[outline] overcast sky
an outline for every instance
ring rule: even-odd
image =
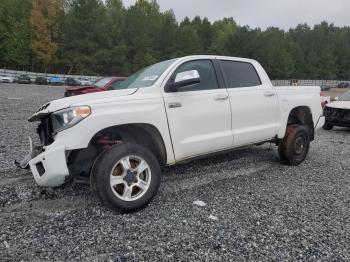
[[[174,12],[178,21],[182,20],[186,16],[192,18],[197,15],[204,17],[208,17],[211,22],[226,17],[233,17],[236,22],[240,25],[248,25],[253,28],[258,27],[264,29],[270,26],[276,26],[287,30],[301,23],[307,23],[312,26],[325,20],[339,26],[350,26],[350,0],[157,0],[162,11],[172,9]],[[135,3],[137,0],[123,0],[125,5],[128,6]]]

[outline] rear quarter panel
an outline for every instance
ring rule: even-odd
[[[286,129],[289,115],[292,110],[297,107],[304,106],[309,108],[312,114],[314,126],[316,125],[323,113],[321,106],[320,87],[316,86],[278,86],[275,87],[278,97],[279,108],[280,108],[278,115],[279,123],[278,134],[278,138],[283,138],[285,134]]]

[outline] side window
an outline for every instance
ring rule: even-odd
[[[192,70],[197,70],[199,74],[201,79],[200,83],[194,84],[192,86],[184,88],[180,88],[177,92],[192,91],[205,90],[218,89],[218,83],[214,67],[211,61],[209,60],[196,60],[194,61],[186,62],[178,67],[175,71],[173,75],[174,77],[179,73]]]
[[[226,76],[227,83],[229,88],[246,87],[257,86],[261,85],[261,81],[253,65],[249,63],[245,62],[231,61],[225,60],[221,60],[222,66],[223,64],[223,69]]]

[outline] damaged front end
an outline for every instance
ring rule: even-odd
[[[54,141],[53,136],[53,129],[51,117],[49,112],[47,109],[50,104],[49,103],[39,108],[39,110],[28,120],[29,122],[40,121],[40,123],[37,128],[37,133],[40,139],[40,146],[35,146],[31,137],[28,137],[29,143],[29,151],[27,155],[20,161],[16,160],[14,162],[16,166],[22,169],[29,169],[29,161],[34,158],[38,155],[44,150],[44,146],[50,145]]]
[[[22,161],[15,161],[16,166],[23,169],[30,168],[35,180],[40,186],[57,187],[67,183],[69,181],[83,174],[87,177],[89,174],[89,167],[91,166],[96,155],[100,153],[100,147],[94,147],[88,148],[90,139],[93,135],[91,131],[79,123],[91,114],[91,108],[87,106],[56,106],[53,104],[47,104],[40,108],[39,111],[29,118],[29,122],[38,122],[37,133],[40,139],[40,143],[37,147],[29,137],[29,152]]]
[[[47,104],[42,107],[29,119],[29,122],[39,122],[39,124],[36,131],[40,139],[40,145],[35,146],[31,137],[29,140],[29,153],[20,161],[15,161],[16,166],[22,169],[26,169],[30,168],[36,182],[41,186],[55,187],[64,184],[70,177],[66,162],[66,153],[65,146],[59,143],[55,143],[54,134],[54,130],[52,122],[52,112],[48,111],[49,104]]]

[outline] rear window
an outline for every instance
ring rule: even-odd
[[[223,66],[224,73],[225,73],[228,86],[228,88],[249,87],[253,86],[257,86],[261,85],[261,81],[253,65],[249,63],[245,62],[222,60],[221,62]]]

